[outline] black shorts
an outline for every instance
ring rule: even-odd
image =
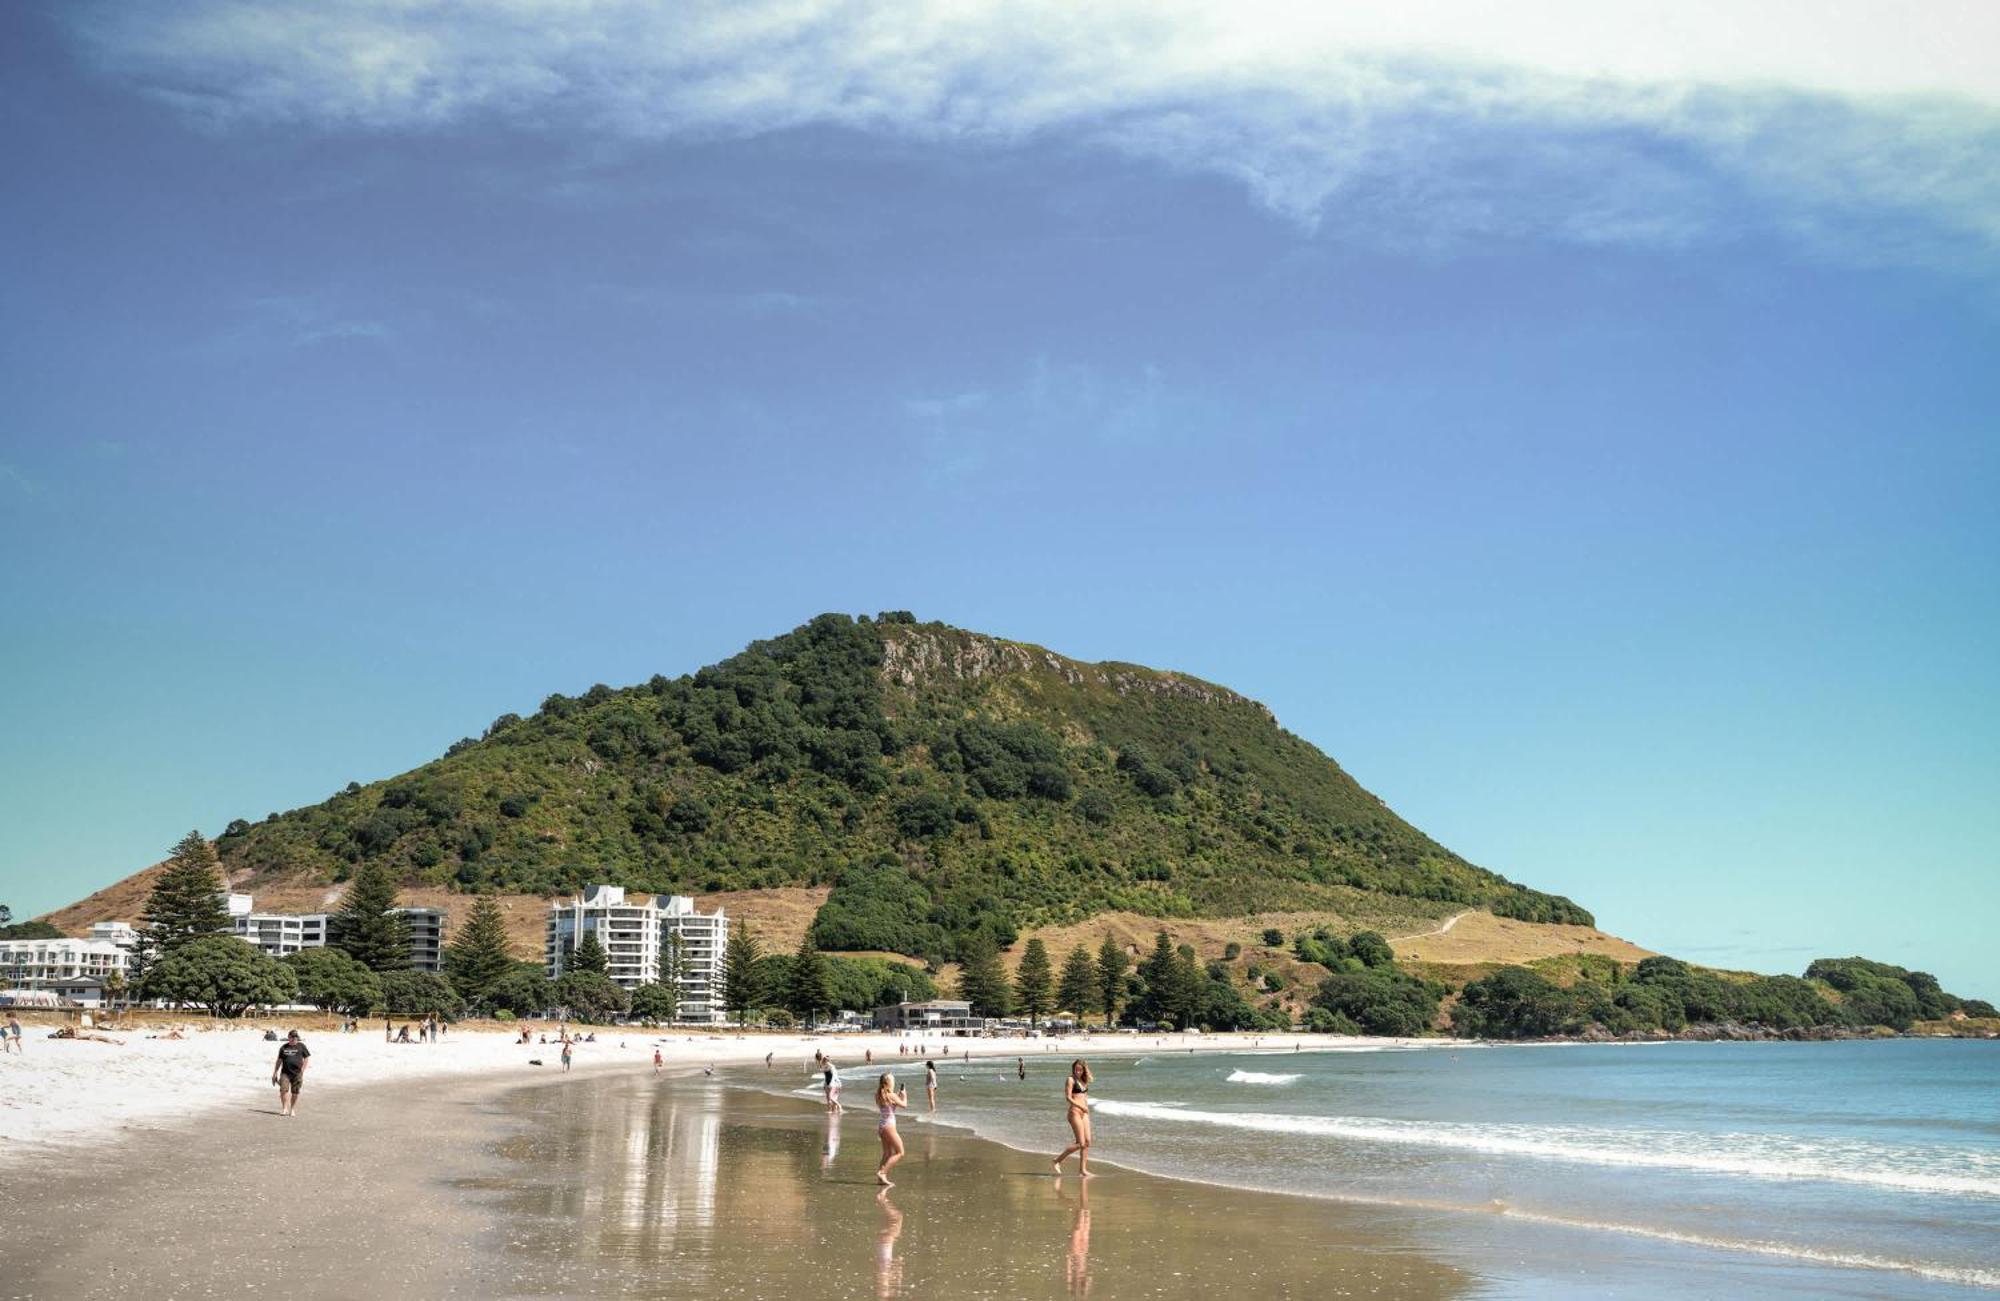
[[[303,1072],[281,1071],[280,1076],[280,1088],[296,1094],[302,1089],[303,1079]]]

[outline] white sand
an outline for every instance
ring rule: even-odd
[[[265,1025],[216,1027],[194,1020],[182,1041],[146,1037],[149,1032],[107,1032],[118,1043],[48,1039],[49,1025],[27,1025],[24,1054],[0,1056],[0,1167],[59,1147],[113,1141],[126,1132],[176,1125],[207,1110],[277,1106],[271,1075],[278,1044],[263,1039]],[[596,1030],[596,1042],[575,1045],[573,1074],[649,1070],[657,1046],[671,1071],[761,1063],[768,1052],[806,1083],[805,1064],[817,1049],[831,1054],[851,1081],[871,1049],[878,1069],[907,1069],[922,1058],[898,1056],[898,1043],[927,1043],[933,1056],[970,1050],[975,1059],[1118,1054],[1194,1049],[1202,1052],[1290,1050],[1296,1041],[1312,1052],[1421,1045],[1414,1041],[1286,1035],[1104,1035],[1066,1039],[902,1039],[889,1035],[661,1031],[618,1027]],[[304,1035],[312,1056],[300,1109],[304,1118],[316,1095],[330,1089],[468,1075],[507,1076],[529,1084],[561,1073],[558,1043],[517,1045],[514,1033],[452,1030],[437,1044],[388,1044],[377,1026],[351,1035],[318,1030]]]

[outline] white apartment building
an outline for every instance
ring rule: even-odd
[[[551,980],[564,973],[570,951],[589,933],[595,933],[606,953],[608,977],[628,990],[663,979],[678,947],[680,963],[680,1020],[692,1022],[720,1022],[726,1019],[722,991],[728,939],[726,914],[720,908],[709,914],[696,911],[692,898],[681,896],[628,898],[622,886],[592,885],[575,898],[551,902],[545,935],[545,969]]]
[[[50,991],[88,1006],[103,1002],[103,985],[113,975],[123,977],[129,969],[130,948],[107,939],[0,939],[0,983],[9,988]]]
[[[326,942],[328,914],[322,913],[304,915],[232,911],[231,922],[236,935],[254,944],[269,956],[283,957],[306,948],[323,946]]]
[[[390,914],[403,916],[410,938],[410,966],[415,971],[437,974],[442,973],[447,914],[442,908],[409,906],[389,909]]]
[[[272,957],[281,958],[308,948],[322,947],[329,942],[329,913],[293,914],[256,912],[252,895],[232,892],[224,896],[233,932]],[[411,968],[421,972],[442,973],[447,920],[445,909],[424,907],[399,907],[388,911],[403,918],[409,928]]]

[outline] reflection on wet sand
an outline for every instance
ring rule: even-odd
[[[1088,1296],[1090,1289],[1089,1256],[1090,1218],[1088,1181],[1080,1181],[1074,1208],[1066,1267],[1066,1285],[1071,1296]]]
[[[705,1082],[661,1082],[649,1076],[520,1091],[505,1100],[525,1133],[499,1150],[506,1168],[492,1291],[627,1297],[774,1296],[798,1287],[823,1296],[1106,1297],[1192,1293],[1362,1295],[1428,1298],[1458,1295],[1466,1276],[1412,1251],[1391,1217],[1339,1206],[1176,1183],[1110,1169],[1089,1184],[1050,1178],[1043,1160],[914,1122],[907,1127],[908,1159],[894,1193],[874,1187],[875,1146],[858,1138],[873,1116],[827,1117],[792,1101]],[[840,1139],[851,1123],[858,1137],[844,1156]]]

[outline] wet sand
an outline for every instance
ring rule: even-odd
[[[1146,1297],[1215,1294],[1440,1298],[1466,1294],[1475,1280],[1410,1247],[1405,1214],[1179,1183],[1107,1167],[1097,1179],[1051,1178],[1042,1159],[906,1118],[907,1156],[886,1196],[872,1185],[878,1151],[872,1107],[831,1128],[810,1099],[773,1097],[707,1080],[645,1074],[336,1093],[291,1122],[256,1110],[13,1171],[0,1211],[5,1257],[0,1296],[55,1301],[91,1297],[236,1295],[277,1290],[290,1298],[496,1296]]]

